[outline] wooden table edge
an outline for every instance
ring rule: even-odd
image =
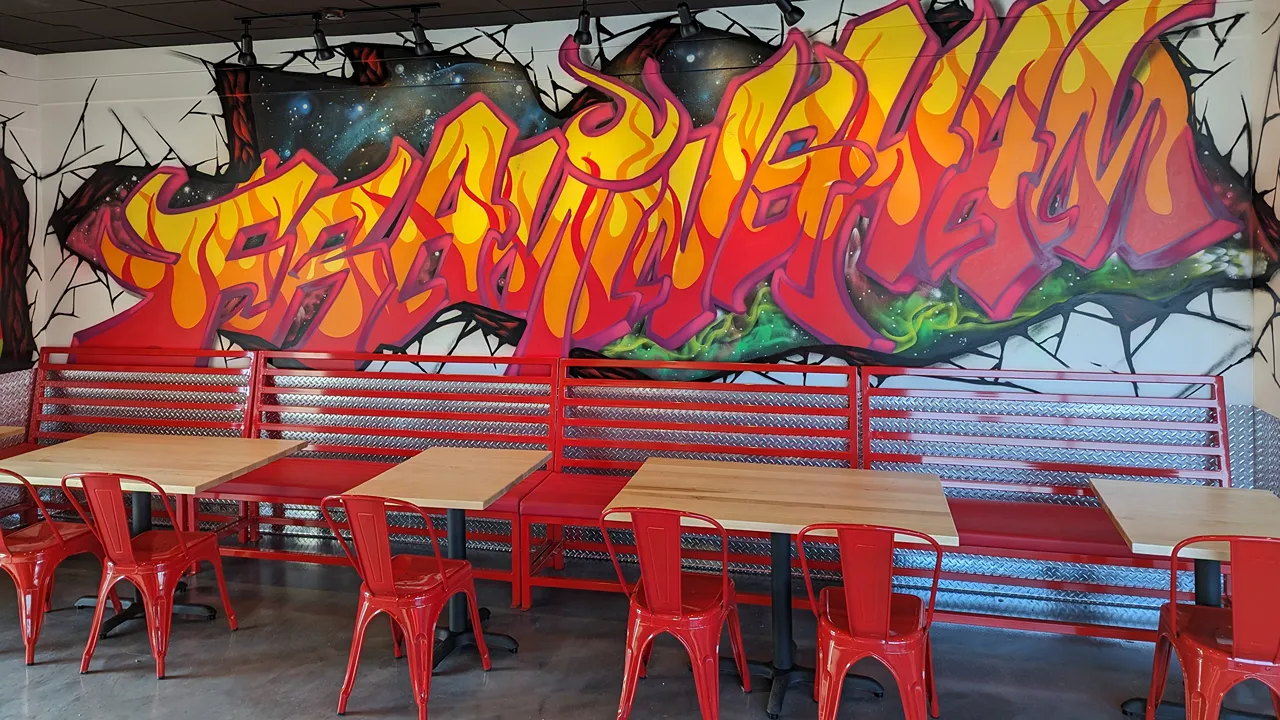
[[[450,501],[431,500],[427,502],[420,502],[425,498],[416,498],[412,501],[404,501],[422,508],[437,508],[470,511],[482,511],[486,510],[495,503],[506,493],[533,474],[542,470],[552,457],[552,452],[548,450],[543,458],[521,473],[511,482],[487,499],[480,502],[448,500]],[[373,483],[386,474],[400,470],[404,464],[402,463],[385,470],[381,473],[342,493],[339,495],[368,495],[368,492],[356,492],[366,485]],[[412,457],[418,457],[431,449],[429,448]]]
[[[1089,478],[1089,485],[1113,525],[1125,541],[1132,553],[1148,557],[1171,558],[1173,547],[1146,543],[1136,543],[1128,534],[1117,518],[1094,482],[1100,480],[1107,482],[1142,482],[1134,481],[1109,480],[1102,478]],[[1225,553],[1209,549],[1203,545],[1184,548],[1179,555],[1179,560],[1205,560],[1225,562],[1229,562],[1230,557],[1229,552]]]

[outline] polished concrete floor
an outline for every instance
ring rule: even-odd
[[[96,589],[97,567],[77,557],[59,569],[53,613],[47,616],[34,667],[24,667],[13,592],[0,593],[0,718],[92,719],[277,720],[332,717],[348,651],[358,583],[351,569],[228,559],[229,588],[241,626],[232,634],[224,622],[175,621],[166,680],[157,680],[142,624],[130,623],[99,644],[90,674],[76,672],[91,618],[91,611],[69,609],[77,596]],[[621,596],[567,591],[540,591],[534,611],[509,611],[506,586],[481,582],[481,600],[493,610],[490,628],[516,636],[522,644],[519,654],[494,653],[492,671],[484,674],[473,651],[446,658],[434,676],[430,705],[431,717],[451,719],[601,720],[615,716],[623,654],[625,601]],[[1151,645],[940,625],[933,640],[943,719],[962,720],[1122,718],[1117,703],[1146,689],[1150,668]],[[376,719],[416,717],[405,660],[393,659],[388,624],[377,621],[369,635],[347,717]],[[640,686],[631,718],[698,718],[696,698],[683,651],[668,637],[657,646],[647,680]],[[888,677],[870,665],[858,668],[887,682],[891,696],[875,702],[848,691],[839,717],[872,720],[903,717]],[[767,692],[740,693],[734,675],[722,675],[721,708],[725,720],[763,720]],[[749,655],[763,658],[769,654],[768,613],[761,607],[744,608],[744,630]],[[799,691],[787,699],[784,719],[816,718],[816,704]],[[797,612],[797,634],[802,660],[812,661],[813,620]],[[205,571],[195,581],[189,597],[217,605],[212,573]],[[1262,710],[1264,694],[1246,686],[1232,693],[1231,705]],[[1169,698],[1181,692],[1180,682],[1172,681]]]

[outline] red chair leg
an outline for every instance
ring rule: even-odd
[[[731,648],[733,652],[735,663],[740,675],[741,687],[745,693],[751,692],[751,681],[741,631],[738,609],[736,602],[729,606],[727,618],[729,629],[729,636]]]
[[[403,649],[404,639],[403,632],[393,616],[388,615],[391,628],[393,643],[393,649],[394,657],[398,659],[403,657]]]
[[[141,597],[144,603],[145,615],[152,651],[156,664],[156,677],[162,680],[165,676],[165,665],[172,623],[173,589],[168,582],[162,582],[158,575],[148,573],[129,579],[139,586]]]
[[[435,640],[434,629],[440,613],[440,607],[427,606],[401,610],[399,615],[405,630],[411,682],[419,712],[419,720],[427,720],[427,711],[433,667],[433,655]]]
[[[694,627],[680,638],[691,656],[695,687],[698,697],[702,720],[719,720],[719,643],[721,631],[721,623],[711,627]]]
[[[854,651],[828,643],[823,653],[823,664],[815,669],[816,679],[815,683],[818,687],[818,720],[836,720],[844,681],[850,668],[860,658]],[[820,636],[819,643],[825,642]]]
[[[52,568],[47,563],[23,562],[3,565],[4,569],[13,579],[18,596],[20,625],[24,644],[26,665],[34,665],[34,652],[48,603],[52,580]]]
[[[906,652],[885,656],[886,665],[894,676],[899,689],[905,720],[926,720],[928,713],[928,698],[926,686],[925,655],[922,647],[915,652]]]
[[[369,622],[376,615],[376,611],[369,605],[366,599],[362,598],[358,611],[349,654],[349,658],[345,676],[340,692],[337,711],[340,716],[345,714],[348,699],[353,688],[357,672],[360,654]],[[391,622],[396,623],[394,616]]]
[[[1168,634],[1160,633],[1157,638],[1153,660],[1153,667],[1151,681],[1147,697],[1145,720],[1155,720],[1156,712],[1163,697],[1167,681],[1168,669],[1172,647]]]
[[[238,624],[228,593],[220,554],[215,546],[209,556],[205,558],[213,565],[218,586],[226,617],[231,630],[234,631],[238,629]]]
[[[484,634],[481,630],[482,623],[479,611],[479,607],[473,580],[469,580],[464,590],[468,605],[472,628],[476,629],[474,635],[477,649],[481,657],[483,669],[487,672],[491,669],[491,661],[490,654],[484,639]]]
[[[642,674],[642,667],[645,662],[654,637],[659,633],[655,629],[642,625],[637,620],[634,610],[629,623],[627,642],[624,663],[624,678],[617,716],[617,720],[627,720],[632,706],[638,681]]]
[[[939,702],[933,667],[933,662],[931,644],[931,639],[927,633],[924,640],[925,656],[925,677],[926,689],[928,696],[930,716],[935,719],[940,717],[940,711]]]
[[[114,586],[119,578],[115,576],[109,566],[104,569],[90,630],[89,638],[82,659],[80,670],[82,674],[87,672],[98,641],[107,599],[115,595]]]
[[[249,541],[249,516],[248,503],[245,501],[237,501],[237,516],[240,522],[237,532],[237,542],[242,545]]]

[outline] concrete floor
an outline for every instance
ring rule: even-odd
[[[232,634],[221,617],[215,622],[175,622],[165,681],[157,680],[142,624],[132,623],[99,644],[90,674],[76,672],[91,618],[91,611],[68,609],[78,595],[95,591],[98,571],[92,561],[76,557],[59,569],[53,613],[47,616],[34,667],[24,667],[14,594],[4,589],[0,600],[0,718],[256,720],[314,719],[333,716],[349,646],[358,582],[351,569],[228,559],[229,588],[241,627]],[[494,653],[492,672],[484,673],[474,652],[448,657],[434,675],[430,707],[432,717],[459,720],[501,719],[596,720],[615,716],[623,658],[625,602],[622,596],[570,591],[541,591],[531,612],[510,611],[506,586],[481,582],[480,599],[494,611],[490,628],[516,636],[522,644],[519,654]],[[941,625],[933,640],[943,719],[962,720],[1123,718],[1116,707],[1121,700],[1144,692],[1149,679],[1151,645]],[[388,624],[379,620],[370,631],[348,718],[416,718],[405,660],[393,659]],[[632,715],[634,719],[698,717],[695,693],[682,649],[665,637],[655,651],[647,680],[641,684]],[[890,680],[872,665],[858,668],[881,679],[891,689],[887,698],[873,702],[848,691],[839,717],[874,720],[903,717]],[[726,720],[763,720],[767,692],[741,693],[734,675],[722,675],[721,712]],[[763,658],[769,655],[768,615],[765,608],[743,607],[744,634],[749,656]],[[816,704],[798,691],[787,698],[784,719],[816,718]],[[1229,704],[1248,709],[1265,710],[1265,694],[1245,686],[1233,691]],[[796,613],[801,660],[812,662],[813,618]],[[190,599],[218,605],[211,572],[205,571],[193,583]],[[1178,697],[1182,686],[1174,679],[1168,697]]]

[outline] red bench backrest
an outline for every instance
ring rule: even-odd
[[[863,367],[861,405],[863,466],[876,469],[925,471],[940,474],[948,487],[1089,496],[1088,478],[1098,476],[1141,480],[1229,485],[1225,402],[1221,377],[1044,371],[1005,371],[925,368]]]
[[[243,351],[179,350],[119,348],[43,347],[36,371],[28,430],[28,441],[47,444],[95,432],[228,436],[246,436],[248,431],[248,407],[254,380],[253,353]]]
[[[856,371],[853,367],[693,362],[660,362],[589,359],[561,360],[554,469],[565,472],[631,474],[649,457],[674,457],[856,468]]]
[[[259,437],[307,440],[310,444],[297,456],[399,461],[435,445],[550,449],[555,359],[269,351],[260,353],[252,434]]]

